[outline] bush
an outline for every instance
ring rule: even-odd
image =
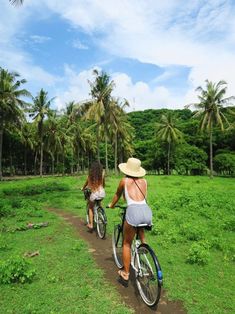
[[[24,258],[17,256],[16,257],[12,257],[5,261],[1,262],[0,263],[0,283],[3,284],[17,283],[21,283],[23,284],[27,282],[31,282],[33,278],[35,275],[35,270],[31,267],[31,263]]]
[[[209,245],[207,242],[203,242],[199,243],[193,243],[190,248],[189,251],[189,253],[186,261],[191,264],[205,265],[208,264],[209,258]]]
[[[11,216],[13,213],[12,209],[8,201],[4,199],[0,199],[0,218],[3,217]]]
[[[16,196],[18,195],[29,196],[36,195],[48,192],[61,191],[65,191],[69,190],[69,187],[67,185],[56,182],[49,182],[47,183],[39,184],[35,185],[18,188],[15,188],[3,189],[3,193],[8,196],[12,196],[12,195]]]
[[[196,225],[192,223],[191,224],[187,223],[188,224],[185,224],[181,227],[180,234],[186,237],[187,240],[194,241],[198,241],[204,239],[206,234],[206,229],[205,229],[200,225]]]

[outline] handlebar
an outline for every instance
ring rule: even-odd
[[[118,208],[126,210],[125,209],[128,207],[126,205],[115,205],[114,208]],[[111,208],[108,206],[106,206],[106,208]]]

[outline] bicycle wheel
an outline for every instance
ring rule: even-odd
[[[96,221],[97,225],[97,231],[98,235],[102,240],[105,237],[106,233],[106,222],[107,224],[105,214],[103,208],[99,207],[97,210],[97,217]]]
[[[134,260],[135,269],[137,286],[142,299],[149,306],[153,306],[157,304],[159,300],[161,291],[162,279],[162,274],[161,270],[160,265],[155,254],[151,248],[146,244],[141,244],[137,249],[137,253]]]
[[[122,255],[123,239],[123,235],[122,228],[120,224],[119,224],[114,227],[114,229],[112,239],[112,244],[114,259],[117,266],[120,270],[123,266]]]

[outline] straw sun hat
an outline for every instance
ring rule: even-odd
[[[121,171],[122,172],[127,175],[134,177],[141,177],[145,176],[146,172],[144,168],[141,167],[141,162],[139,159],[133,158],[129,158],[127,161],[127,163],[122,163],[118,166]]]

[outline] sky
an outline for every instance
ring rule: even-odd
[[[182,108],[186,105],[197,101],[197,93],[195,89],[199,86],[205,87],[205,79],[217,82],[224,79],[228,84],[227,96],[235,95],[235,0],[167,0],[163,1],[149,0],[72,0],[68,1],[54,0],[25,0],[23,6],[15,7],[9,4],[9,0],[0,0],[0,67],[19,72],[27,81],[26,87],[35,97],[41,88],[47,90],[50,98],[55,96],[54,107],[62,110],[69,101],[82,101],[90,98],[88,80],[93,81],[93,69],[106,71],[115,83],[114,96],[127,99],[130,104],[129,111],[153,108]]]

